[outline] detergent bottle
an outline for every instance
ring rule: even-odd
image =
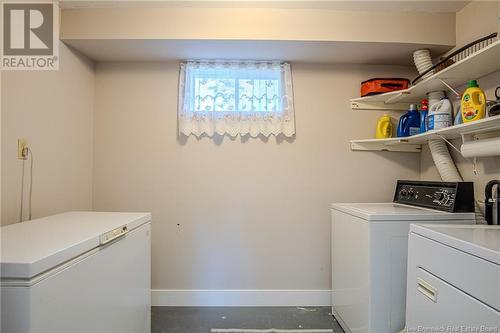
[[[413,135],[419,134],[420,130],[420,115],[415,104],[411,104],[409,109],[407,113],[401,116],[398,123],[397,132],[397,137],[405,137]]]
[[[427,130],[436,130],[451,126],[453,124],[452,120],[453,116],[452,105],[448,98],[445,97],[438,102],[431,105],[428,116],[427,125]]]
[[[429,100],[425,99],[421,101],[420,116],[420,133],[423,133],[427,131],[427,127],[428,107],[428,101]]]
[[[453,125],[458,125],[463,123],[461,109],[461,105],[459,104],[457,108],[457,110],[455,114],[454,121]]]
[[[486,97],[484,92],[478,85],[477,80],[470,80],[467,85],[467,88],[463,94],[461,101],[461,105],[462,121],[465,123],[481,119],[485,117],[486,113]]]
[[[380,117],[377,123],[376,132],[376,136],[375,136],[377,139],[388,138],[392,137],[393,128],[390,116],[386,114],[385,114],[381,117]]]

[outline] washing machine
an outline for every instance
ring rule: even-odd
[[[455,183],[408,181],[398,181],[393,202],[381,203],[333,203],[331,208],[332,220],[332,254],[332,313],[346,332],[359,332],[382,333],[400,332],[405,326],[406,280],[408,236],[410,224],[417,223],[441,224],[445,223],[464,224],[475,224],[473,184],[468,182]]]

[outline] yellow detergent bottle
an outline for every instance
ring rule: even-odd
[[[377,139],[388,138],[392,137],[393,127],[390,116],[386,114],[385,115],[384,115],[378,120],[376,130],[376,137]]]
[[[463,94],[461,102],[461,108],[462,118],[464,123],[475,121],[484,118],[486,114],[486,97],[484,92],[478,85],[477,80],[470,80],[467,85],[467,88]]]

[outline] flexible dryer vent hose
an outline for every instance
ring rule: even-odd
[[[451,156],[445,141],[441,139],[434,139],[429,141],[429,146],[432,156],[433,160],[438,171],[443,181],[450,182],[459,182],[463,180]]]
[[[451,156],[445,141],[441,139],[434,139],[429,141],[429,146],[432,157],[438,171],[440,175],[442,180],[446,182],[459,182],[463,180]],[[475,203],[475,216],[477,224],[486,224],[486,222],[477,201]]]

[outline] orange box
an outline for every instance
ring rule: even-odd
[[[374,78],[361,82],[361,97],[378,94],[405,89],[409,88],[410,80],[402,78]]]

